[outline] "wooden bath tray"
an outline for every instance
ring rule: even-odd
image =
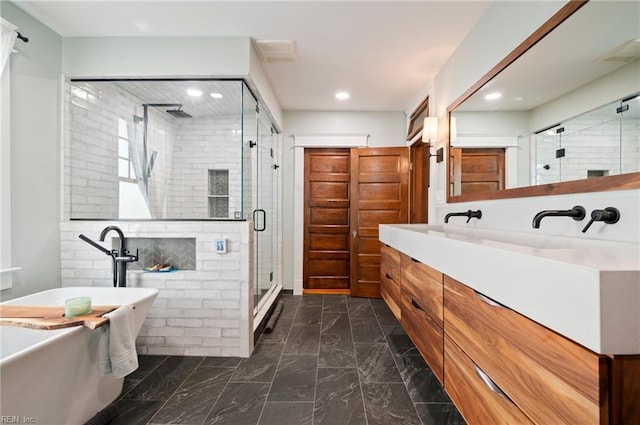
[[[0,307],[0,325],[11,326],[24,327],[33,329],[52,330],[76,326],[84,326],[90,329],[96,329],[106,324],[109,319],[101,316],[118,308],[120,306],[92,306],[92,312],[86,315],[78,316],[71,318],[64,317],[64,307],[37,306],[20,306],[6,305]]]

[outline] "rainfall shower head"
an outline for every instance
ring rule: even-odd
[[[192,118],[192,116],[182,110],[182,106],[180,106],[176,109],[166,110],[166,112],[175,118]]]

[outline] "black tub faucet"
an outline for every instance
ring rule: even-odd
[[[481,210],[471,211],[473,210],[468,210],[464,212],[453,212],[446,214],[444,221],[446,223],[448,223],[450,217],[458,216],[462,216],[467,217],[467,222],[468,224],[472,217],[473,218],[481,219],[482,218],[482,214]]]
[[[113,264],[113,287],[126,287],[126,275],[127,263],[138,261],[138,252],[136,249],[136,255],[130,255],[129,252],[125,247],[125,238],[121,229],[116,226],[108,226],[103,229],[100,235],[100,241],[104,241],[107,235],[110,231],[114,231],[118,234],[119,240],[119,250],[108,250],[82,234],[78,236],[81,239],[112,258]]]
[[[532,223],[532,227],[536,229],[540,227],[540,224],[543,218],[548,217],[570,217],[574,219],[572,220],[580,221],[584,219],[586,215],[586,210],[581,206],[575,206],[571,209],[567,210],[544,210],[537,213],[534,217]]]

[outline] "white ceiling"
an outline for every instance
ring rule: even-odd
[[[324,110],[399,111],[413,109],[417,100],[427,95],[426,88],[442,66],[487,8],[491,1],[186,1],[108,1],[86,0],[60,1],[56,0],[40,1],[13,0],[17,5],[64,37],[87,36],[249,36],[255,39],[278,40],[293,40],[298,44],[298,63],[265,63],[264,67],[281,105],[286,110]],[[350,91],[351,99],[341,102],[336,100],[333,95],[340,90]]]

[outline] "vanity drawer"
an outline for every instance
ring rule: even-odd
[[[380,245],[380,269],[383,277],[385,276],[389,279],[393,280],[396,284],[400,284],[401,274],[401,253],[393,248],[383,244]]]
[[[383,269],[381,269],[381,281],[380,290],[381,296],[397,320],[401,321],[400,296],[400,286],[394,281],[388,277]]]
[[[608,371],[608,363],[606,359],[565,338],[510,309],[481,296],[465,285],[445,275],[444,284],[445,332],[509,397],[522,410],[537,424],[607,424],[608,406],[606,382]]]
[[[443,383],[444,375],[443,330],[431,317],[419,303],[411,293],[404,290],[404,287],[401,291],[401,324],[405,331],[410,337],[424,359],[440,382]]]
[[[440,327],[443,327],[443,292],[442,273],[424,264],[405,255],[402,255],[402,287],[411,293],[414,298]]]
[[[500,389],[485,376],[481,377],[483,373],[474,363],[449,337],[445,336],[444,341],[445,372],[446,376],[445,389],[448,394],[464,418],[468,425],[504,424],[509,425],[524,425],[533,423],[517,406],[501,393]]]

